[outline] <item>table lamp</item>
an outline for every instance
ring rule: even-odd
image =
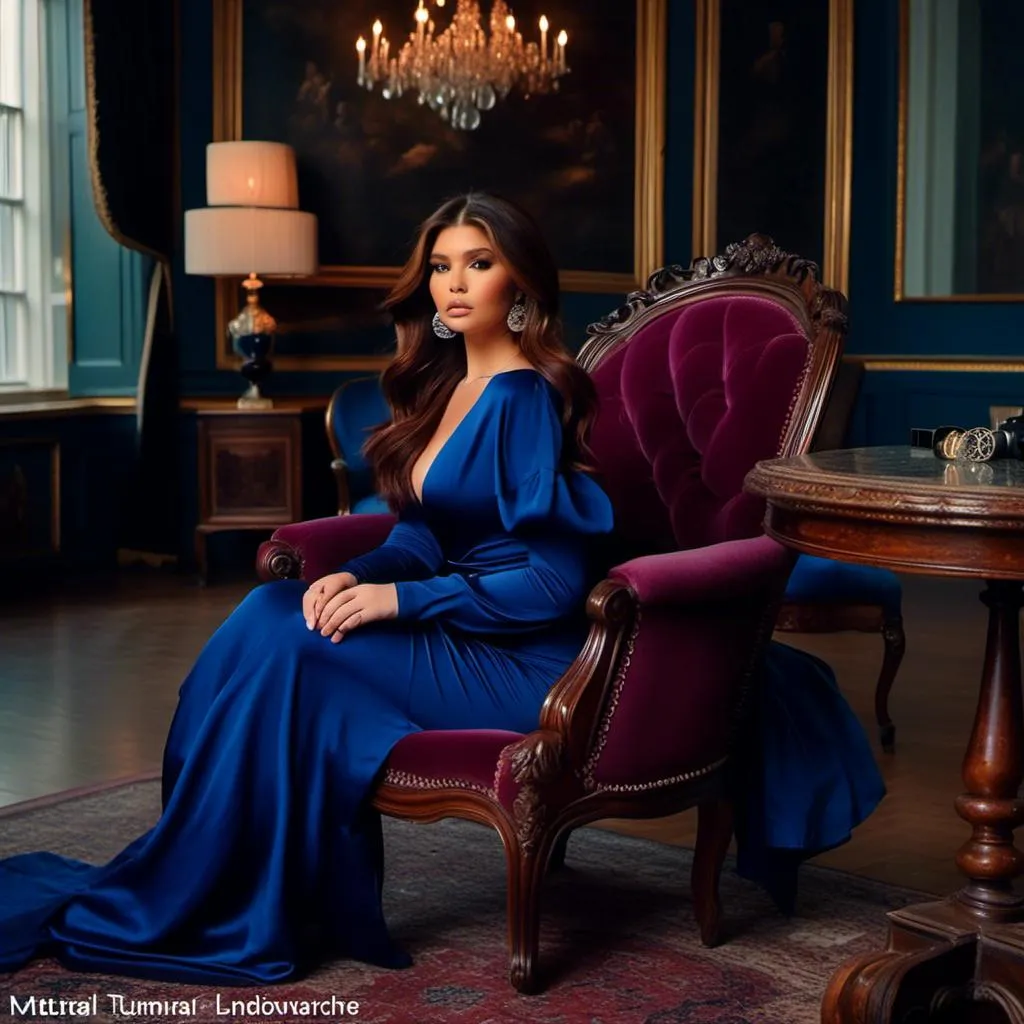
[[[234,351],[244,359],[240,371],[249,383],[248,389],[238,400],[238,408],[272,408],[273,402],[260,393],[259,383],[270,373],[276,320],[260,305],[259,291],[263,286],[260,276],[300,277],[313,275],[317,269],[317,217],[299,210],[295,156],[291,146],[273,142],[237,141],[212,143],[207,146],[207,207],[185,212],[185,272],[189,274],[245,277],[246,304],[227,327]]]

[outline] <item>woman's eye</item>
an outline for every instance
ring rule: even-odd
[[[481,270],[488,270],[492,265],[490,261],[483,259],[476,260],[469,266]]]
[[[432,271],[436,273],[442,272],[447,269],[447,266],[443,264],[431,264]]]

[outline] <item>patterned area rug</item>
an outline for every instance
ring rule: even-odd
[[[301,982],[259,989],[178,985],[68,972],[53,960],[37,961],[16,975],[0,975],[0,1019],[161,1022],[323,1021],[400,1022],[549,1022],[553,1024],[683,1024],[810,1024],[819,1020],[819,1004],[829,975],[843,960],[884,946],[885,911],[917,901],[919,895],[813,866],[804,868],[796,917],[783,919],[758,889],[726,870],[722,886],[729,941],[712,951],[699,946],[688,887],[690,851],[592,828],[575,833],[570,842],[566,869],[553,874],[544,893],[541,962],[549,985],[543,995],[519,997],[506,981],[504,858],[498,836],[482,826],[454,821],[423,825],[386,821],[387,856],[386,912],[394,936],[416,959],[411,970],[389,971],[346,962],[331,963]],[[109,858],[154,822],[159,812],[159,783],[147,780],[0,813],[0,857],[41,848],[97,863]],[[76,1001],[77,1013],[54,1014],[50,999]]]

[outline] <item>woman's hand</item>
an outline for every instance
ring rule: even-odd
[[[393,584],[359,584],[343,590],[326,603],[317,624],[322,636],[329,637],[333,643],[339,642],[348,631],[368,623],[397,617],[398,610],[397,587]]]
[[[303,616],[308,629],[312,630],[316,628],[326,604],[339,593],[357,585],[357,580],[353,574],[346,572],[341,572],[327,575],[312,583],[303,596]]]

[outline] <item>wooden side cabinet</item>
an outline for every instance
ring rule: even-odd
[[[208,577],[207,537],[212,533],[230,530],[256,530],[271,531],[284,524],[302,519],[302,494],[301,411],[274,409],[258,411],[227,409],[197,411],[198,428],[199,520],[196,528],[195,543],[200,582],[205,585]]]

